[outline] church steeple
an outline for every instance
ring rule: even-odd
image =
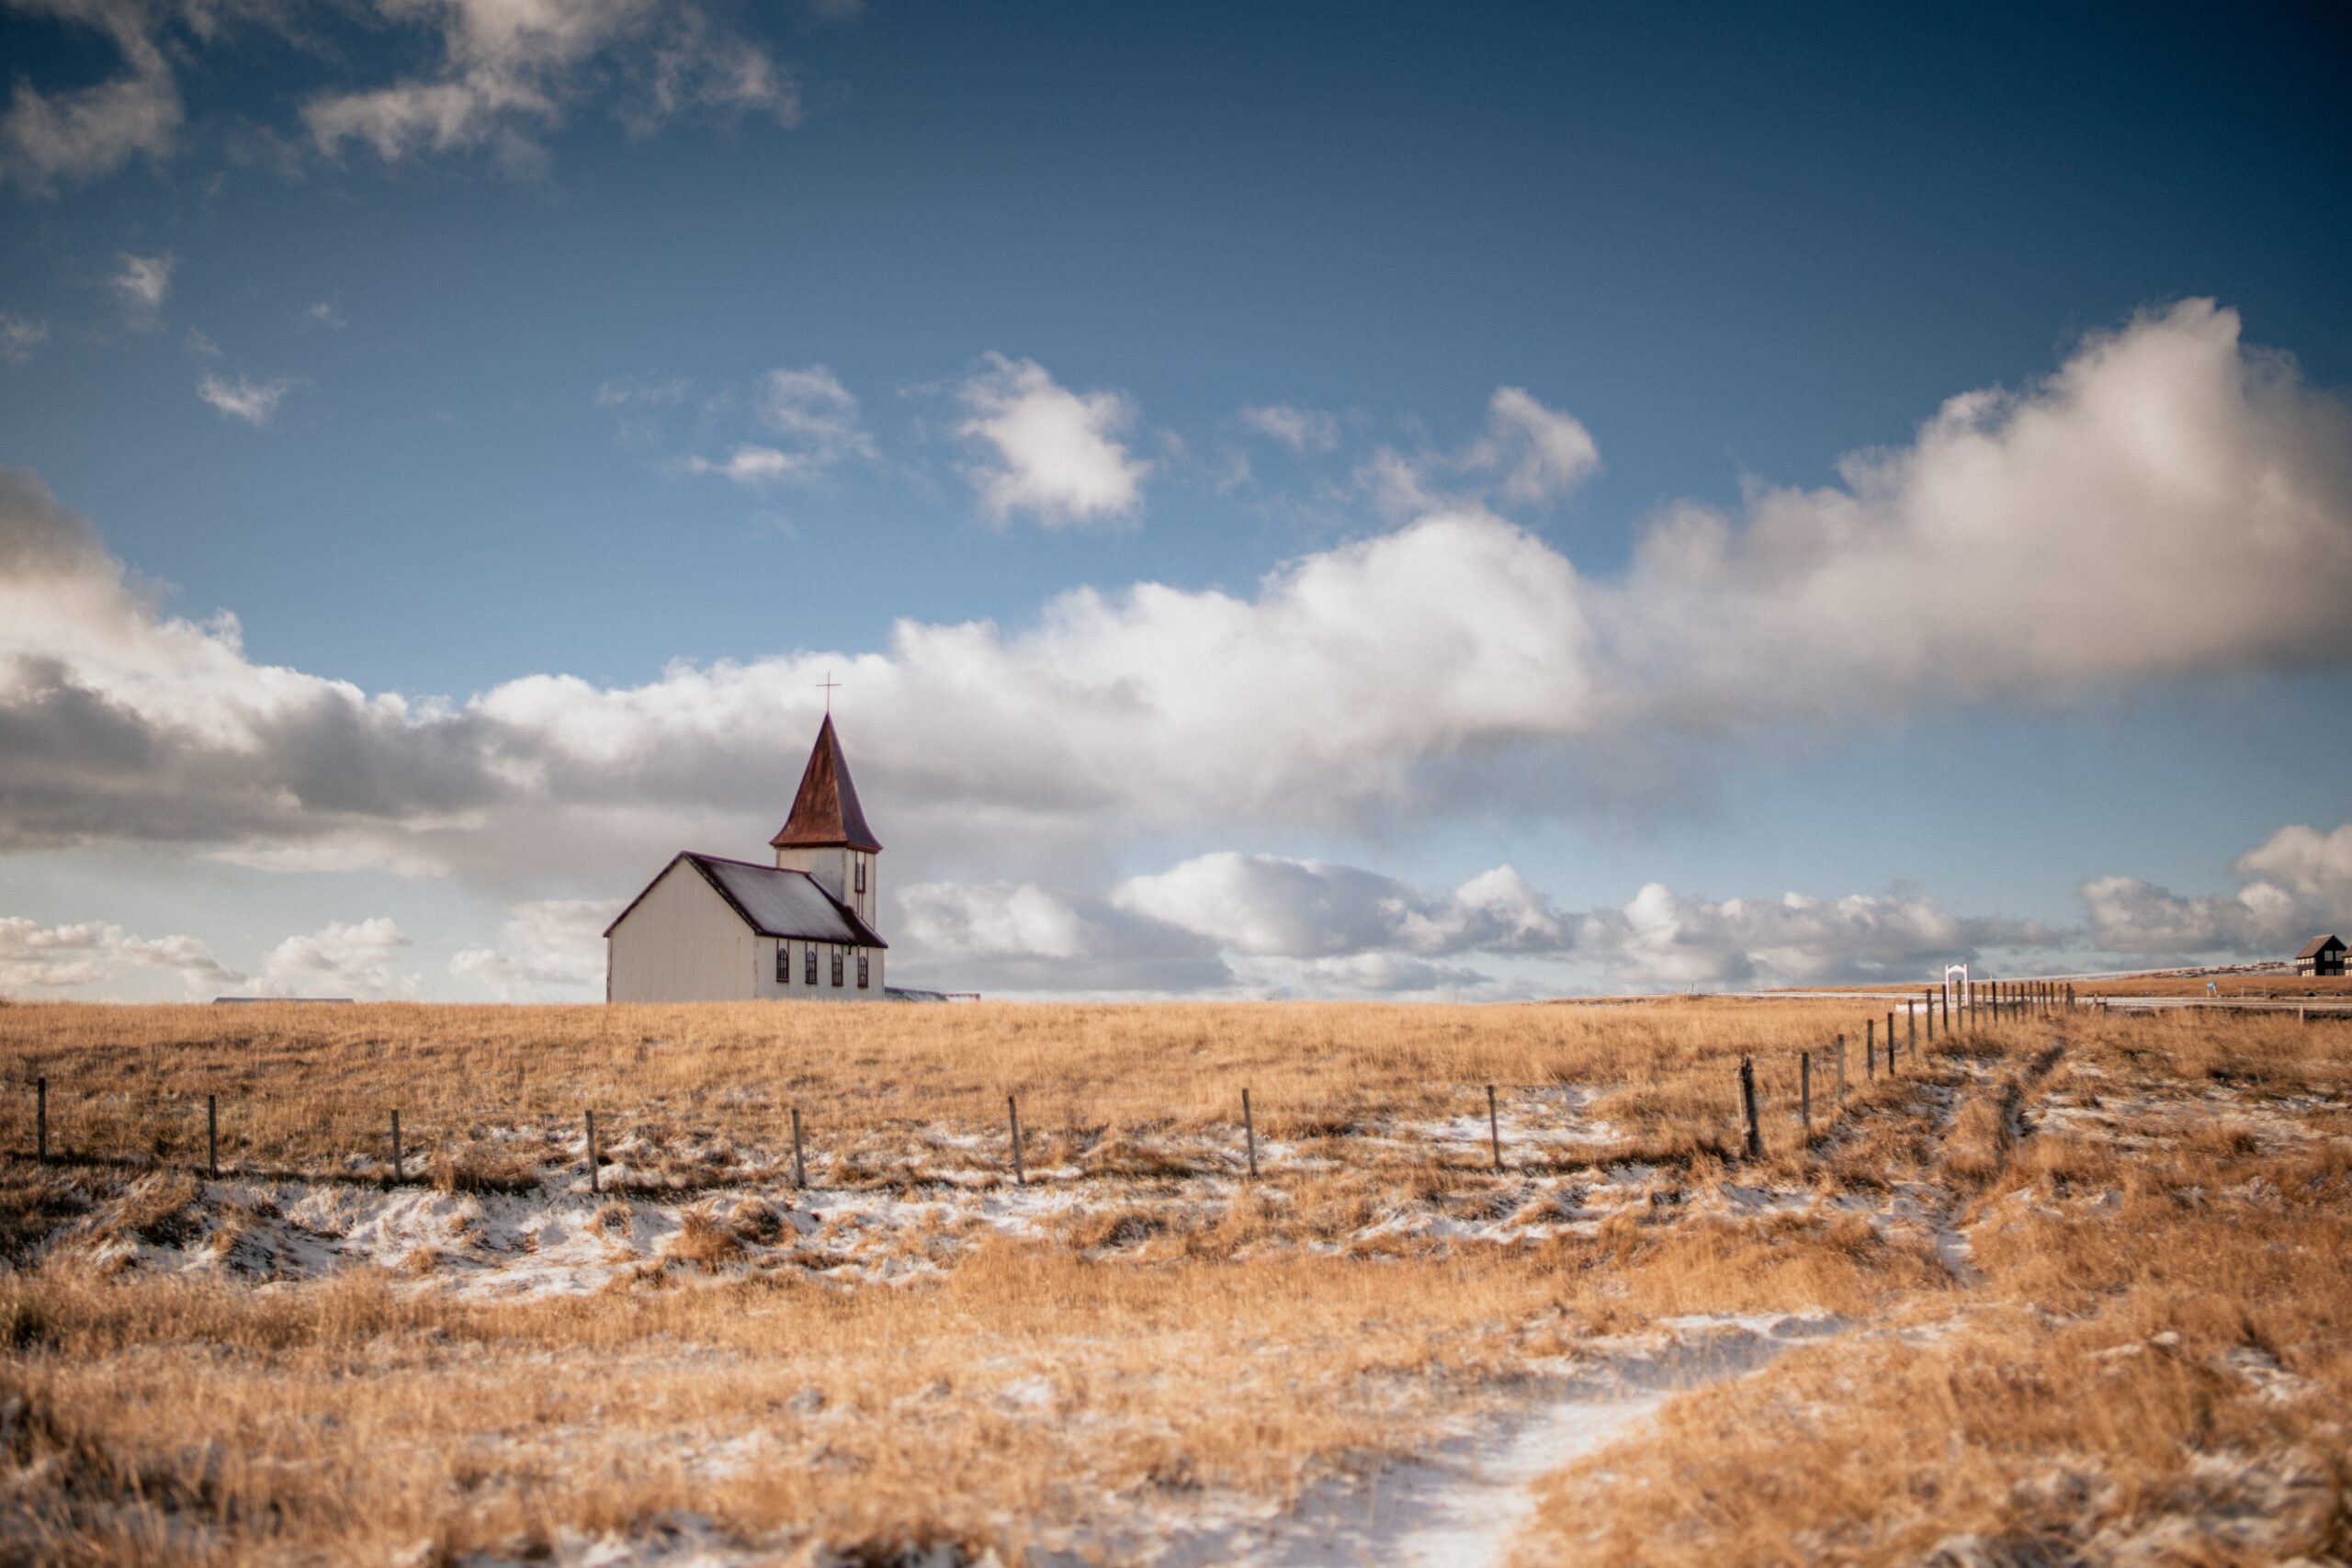
[[[786,823],[770,842],[775,849],[844,848],[875,854],[882,849],[866,822],[829,712],[823,720]]]

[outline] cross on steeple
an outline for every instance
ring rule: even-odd
[[[825,702],[827,714],[829,715],[831,692],[842,683],[833,681],[828,670],[824,680],[818,683],[826,693]]]

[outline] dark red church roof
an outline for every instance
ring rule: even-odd
[[[771,841],[772,847],[847,847],[875,853],[882,849],[867,825],[829,713],[823,721],[786,824]]]

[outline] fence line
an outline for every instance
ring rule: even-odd
[[[1985,1024],[2075,1006],[2070,986],[1985,981],[1958,987],[1960,1028],[1973,1034]],[[1725,1112],[1745,1159],[1766,1157],[1765,1122],[1770,1117],[1771,1090],[1759,1081],[1756,1058],[1741,1055],[1724,1098]],[[160,1138],[148,1156],[67,1150],[52,1145],[48,1076],[35,1077],[35,1160],[44,1164],[107,1165],[145,1169],[174,1169]],[[389,1171],[292,1169],[249,1166],[234,1172],[254,1179],[349,1182],[390,1186],[411,1184],[400,1109],[390,1111]],[[1890,1079],[1900,1076],[1899,1055],[1919,1056],[1918,1011],[1925,1011],[1927,1039],[1932,1045],[1937,1029],[1939,996],[1933,990],[1905,1001],[1906,1030],[1898,1043],[1892,1012],[1885,1014],[1885,1067]],[[1784,1073],[1792,1069],[1797,1148],[1809,1150],[1815,1144],[1814,1051],[1804,1049],[1775,1054]],[[1626,1150],[1571,1156],[1538,1139],[1536,1159],[1521,1159],[1519,1168],[1577,1168],[1647,1156]],[[589,1192],[602,1192],[603,1145],[593,1108],[582,1112],[582,1150]],[[205,1152],[201,1172],[216,1179],[220,1174],[220,1106],[218,1093],[205,1095]],[[1834,1130],[1847,1111],[1846,1035],[1838,1032],[1826,1051],[1835,1068],[1834,1100],[1824,1127]],[[1028,1185],[1018,1095],[1007,1095],[1008,1161],[1014,1184]],[[1499,1174],[1510,1169],[1500,1123],[1497,1085],[1485,1086],[1491,1169]],[[1259,1178],[1258,1142],[1251,1090],[1240,1089],[1242,1153],[1249,1178]],[[797,1189],[808,1189],[802,1110],[790,1106],[790,1178]],[[658,1191],[688,1191],[754,1179],[739,1166],[735,1173],[688,1182],[671,1177]],[[1864,1021],[1866,1081],[1877,1076],[1877,1017]],[[1702,1128],[1692,1138],[1698,1148],[1732,1157],[1730,1147]],[[361,1114],[354,1108],[330,1107],[324,1119],[330,1130]],[[1538,1096],[1546,1086],[1513,1086]],[[109,1097],[116,1107],[132,1105],[128,1097]],[[417,1180],[435,1182],[427,1152],[428,1168]],[[356,1154],[345,1157],[356,1167],[368,1156]],[[1953,1041],[1955,1025],[1944,1022],[1946,1040]],[[1196,1172],[1216,1175],[1227,1168],[1218,1166]],[[544,1162],[532,1159],[533,1170],[546,1169]],[[318,1096],[292,1097],[315,1103]]]

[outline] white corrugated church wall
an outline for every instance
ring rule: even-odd
[[[758,964],[763,958],[772,967],[774,942],[756,937],[735,912],[691,865],[680,862],[667,870],[616,929],[608,943],[611,1000],[651,1002],[750,999],[760,994]]]
[[[881,999],[885,990],[883,951],[863,950],[869,962],[869,986],[862,991],[856,985],[856,962],[862,949],[842,944],[762,938],[758,940],[758,984],[754,994],[762,999],[832,1000]],[[813,945],[819,954],[817,985],[804,985],[806,954]],[[782,984],[775,979],[775,953],[780,946],[789,953],[787,977]],[[831,984],[831,959],[837,951],[843,956],[843,981],[838,988]]]

